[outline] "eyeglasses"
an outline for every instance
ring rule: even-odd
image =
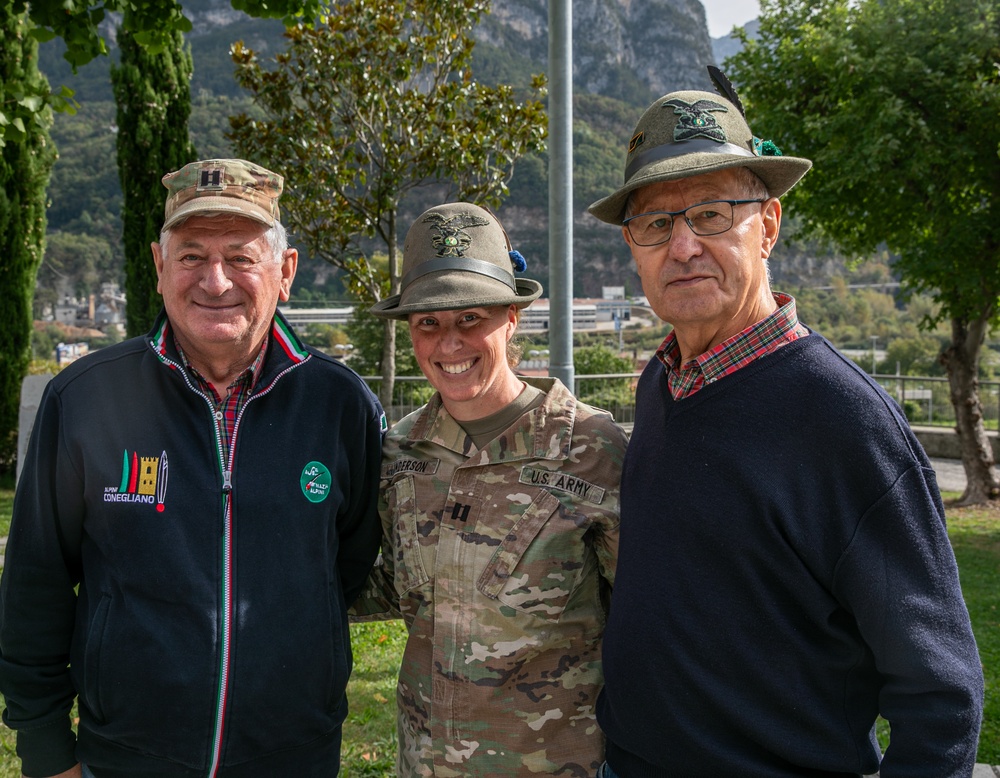
[[[627,218],[623,221],[633,242],[640,246],[653,246],[667,242],[671,238],[675,217],[681,216],[695,235],[708,236],[724,233],[732,227],[734,222],[734,206],[752,203],[764,203],[767,199],[746,199],[742,200],[718,200],[699,203],[677,212],[648,212]]]

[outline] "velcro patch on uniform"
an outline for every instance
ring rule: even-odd
[[[382,478],[389,479],[400,473],[410,473],[426,475],[432,475],[436,473],[440,464],[440,460],[421,460],[410,458],[402,458],[382,466]]]
[[[596,505],[602,504],[605,494],[605,489],[570,474],[538,468],[531,466],[523,466],[520,472],[519,483],[549,488],[570,493],[586,501]]]

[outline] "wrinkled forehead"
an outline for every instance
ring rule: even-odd
[[[225,248],[229,251],[253,247],[262,252],[269,252],[268,233],[269,227],[253,219],[223,214],[200,214],[191,216],[163,232],[161,244],[164,250],[172,253],[183,249],[202,248]]]
[[[725,169],[710,173],[673,180],[657,182],[640,188],[631,193],[629,212],[638,213],[653,210],[675,210],[695,203],[720,199],[739,199],[740,195],[739,189],[740,179],[737,169]]]

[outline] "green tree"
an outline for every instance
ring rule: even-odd
[[[162,223],[167,191],[160,181],[164,173],[176,170],[197,158],[188,133],[188,121],[191,113],[190,84],[193,65],[189,47],[185,46],[181,33],[176,31],[160,53],[152,53],[142,48],[130,28],[134,26],[133,12],[128,11],[117,34],[121,63],[110,70],[117,107],[117,162],[123,196],[122,215],[125,262],[126,330],[131,337],[147,332],[161,307],[161,298],[157,290],[157,278],[149,244],[158,239]]]
[[[379,376],[384,374],[382,365],[383,355],[384,326],[382,321],[369,312],[371,294],[356,284],[349,293],[358,302],[345,328],[348,341],[352,345],[350,364],[355,371],[364,376]],[[407,330],[404,326],[402,337],[398,339],[394,362],[396,375],[421,375]],[[387,270],[388,258],[384,253],[376,252],[368,259],[374,277],[380,284],[379,294],[382,298],[388,293],[389,283]]]
[[[75,71],[98,55],[108,55],[108,48],[99,28],[108,13],[124,14],[128,19],[125,26],[142,48],[153,54],[173,48],[175,35],[192,31],[192,23],[184,14],[181,4],[175,0],[32,0],[4,0],[4,8],[15,16],[27,13],[31,23],[30,35],[40,43],[59,37],[66,45],[64,56]],[[53,92],[45,80],[15,89],[5,82],[0,82],[0,148],[7,142],[20,142],[21,125],[34,120],[35,115],[50,108],[73,114],[78,106],[73,97],[73,91],[64,86]],[[287,26],[299,19],[311,21],[317,17],[322,0],[231,0],[232,7],[256,18],[282,18]],[[12,56],[5,45],[0,51],[0,58]]]
[[[107,44],[101,35],[99,27],[108,13],[124,14],[129,17],[125,27],[135,35],[138,44],[153,53],[173,48],[173,34],[191,32],[193,23],[183,14],[182,4],[176,0],[107,0],[72,2],[59,0],[13,0],[15,13],[22,13],[27,9],[36,28],[33,34],[39,42],[59,37],[66,43],[65,59],[75,68],[85,64],[95,57],[108,54]],[[283,18],[287,24],[292,24],[297,18],[315,19],[320,10],[322,0],[231,0],[232,7],[256,18]]]
[[[991,449],[985,433],[977,380],[979,356],[986,334],[997,324],[1000,295],[1000,90],[1000,6],[993,0],[762,0],[759,40],[743,39],[744,51],[727,61],[731,77],[744,94],[754,128],[765,137],[773,136],[788,152],[812,158],[815,168],[787,198],[808,233],[823,236],[851,255],[862,257],[885,247],[899,258],[894,263],[908,293],[928,292],[940,306],[939,317],[951,323],[951,341],[941,357],[947,370],[968,486],[961,503],[976,503],[1000,495]]]
[[[32,301],[36,273],[44,252],[46,189],[56,153],[48,132],[51,122],[51,112],[39,109],[26,119],[14,119],[14,141],[0,146],[0,303],[0,473],[12,472],[15,466],[21,385],[29,367],[32,325]],[[11,95],[27,94],[48,89],[37,68],[37,43],[29,36],[30,22],[9,0],[0,0],[0,33],[4,52],[0,58],[0,125],[4,124]]]
[[[37,283],[34,293],[34,319],[43,319],[46,306],[50,308],[60,302],[64,296],[84,297],[95,291],[103,281],[120,281],[115,263],[115,257],[107,241],[85,234],[56,231],[47,233],[46,249],[43,260],[37,272]]]
[[[632,380],[628,378],[607,378],[577,380],[577,393],[582,402],[616,412],[623,407],[631,407],[634,403],[634,396],[631,388]],[[593,345],[576,348],[573,353],[574,371],[577,376],[632,373],[636,370],[632,360],[618,355],[615,351],[603,345]]]
[[[505,194],[516,158],[542,148],[546,124],[542,104],[534,100],[519,102],[510,86],[488,87],[473,80],[470,67],[474,43],[470,32],[489,5],[483,0],[348,0],[328,6],[323,27],[310,28],[300,24],[287,30],[288,49],[265,67],[254,52],[238,43],[233,47],[238,83],[251,93],[265,117],[257,121],[243,114],[232,117],[233,139],[240,152],[279,169],[289,184],[283,203],[284,219],[312,257],[322,259],[348,272],[361,300],[372,302],[382,298],[381,278],[367,258],[374,241],[385,249],[388,259],[388,294],[399,292],[398,216],[402,197],[418,186],[436,182],[456,191],[458,198],[494,207]],[[380,397],[387,404],[391,398],[395,372],[395,321],[384,324]],[[543,81],[536,77],[535,90],[540,97]]]
[[[885,358],[879,366],[879,371],[885,374],[894,373],[898,369],[901,375],[935,376],[941,373],[939,355],[941,350],[938,339],[925,333],[915,337],[900,337],[889,341]]]
[[[352,347],[350,361],[351,368],[363,376],[382,376],[382,345],[384,330],[381,320],[369,313],[367,303],[355,307],[353,314],[345,327],[348,340]],[[397,341],[397,348],[395,356],[396,374],[403,376],[417,376],[422,374],[415,357],[407,328],[401,327],[403,331]]]

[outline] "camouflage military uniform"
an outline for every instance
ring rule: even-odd
[[[593,776],[603,758],[604,742],[595,720],[595,702],[602,684],[601,641],[618,550],[619,505],[618,488],[626,437],[609,415],[579,402],[555,379],[528,379],[546,393],[545,401],[480,451],[441,405],[439,396],[392,427],[384,446],[380,509],[386,541],[382,572],[393,585],[409,634],[398,682],[399,776]]]

